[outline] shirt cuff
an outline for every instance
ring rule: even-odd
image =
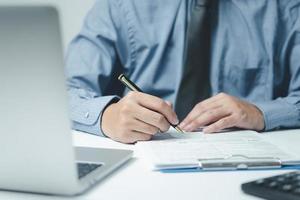
[[[287,103],[284,99],[280,98],[273,101],[264,102],[252,103],[256,106],[262,111],[264,117],[265,127],[265,131],[268,131],[276,129],[285,128],[292,128],[296,126],[298,122],[299,118],[299,111],[295,105]]]
[[[120,98],[117,96],[104,96],[106,97],[101,97],[83,101],[85,102],[80,105],[76,105],[78,106],[71,108],[71,116],[73,123],[72,122],[72,127],[75,131],[76,130],[93,134],[106,137],[101,128],[101,120],[103,112],[107,106],[108,106],[113,103],[118,101]]]

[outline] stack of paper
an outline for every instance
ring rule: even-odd
[[[174,132],[170,132],[163,140],[157,140],[145,142],[139,142],[137,145],[143,152],[146,157],[151,163],[154,169],[169,169],[192,168],[204,168],[204,163],[211,167],[213,163],[222,169],[230,166],[229,163],[233,163],[235,168],[236,166],[247,168],[250,162],[250,161],[257,164],[261,162],[260,167],[265,167],[262,165],[268,165],[274,161],[277,167],[282,167],[282,165],[300,165],[300,158],[286,153],[274,145],[262,139],[259,134],[253,131],[238,131],[234,132],[230,132],[217,134],[204,134],[198,133],[188,134],[184,136],[176,135],[174,137]]]

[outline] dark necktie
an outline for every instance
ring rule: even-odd
[[[183,120],[196,104],[205,99],[209,97],[210,93],[210,80],[209,76],[210,66],[210,51],[211,25],[210,27],[211,18],[209,15],[209,7],[211,0],[193,0],[190,15],[189,21],[187,27],[186,44],[184,65],[183,74],[177,97],[176,102],[175,110],[180,120]]]

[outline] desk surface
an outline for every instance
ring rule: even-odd
[[[206,172],[167,174],[151,171],[145,161],[142,154],[138,151],[134,145],[126,145],[115,142],[108,139],[77,132],[73,132],[75,146],[82,146],[111,148],[130,149],[135,151],[133,159],[97,185],[85,194],[73,199],[85,199],[89,200],[108,199],[141,199],[145,200],[162,199],[170,199],[175,200],[184,199],[233,200],[252,200],[256,198],[243,194],[240,188],[241,183],[255,179],[287,172],[282,170],[272,171],[245,171],[223,172]],[[300,130],[289,130],[287,131],[281,131],[266,133],[262,134],[264,138],[279,146],[284,150],[288,152],[292,151],[300,155]],[[0,192],[0,199],[40,200],[47,199],[65,199],[67,198],[8,192]]]

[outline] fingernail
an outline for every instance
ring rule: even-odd
[[[186,125],[186,124],[187,123],[183,122],[178,126],[182,129],[184,129]]]
[[[203,133],[212,133],[212,130],[208,128],[204,128],[203,131]]]
[[[184,131],[188,132],[192,131],[193,127],[190,125],[189,125],[185,127],[184,130]]]
[[[179,123],[179,119],[176,117],[175,119],[174,117],[174,121],[175,123],[173,124],[177,125]]]
[[[169,101],[164,101],[170,106],[172,106],[172,103]]]

